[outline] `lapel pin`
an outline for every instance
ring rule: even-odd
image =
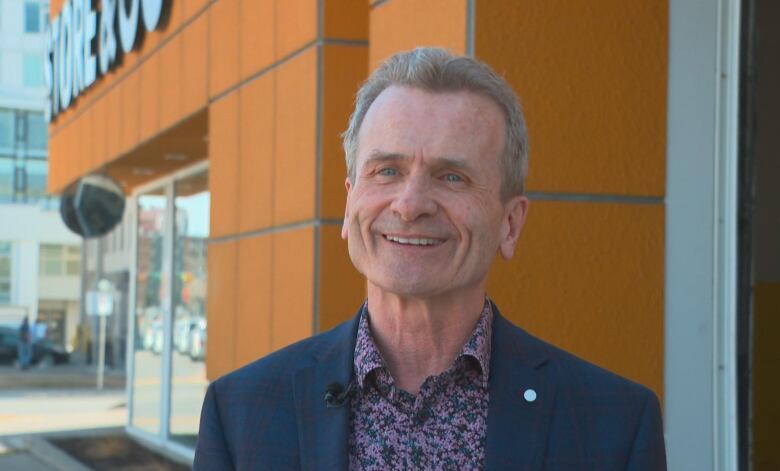
[[[532,389],[526,389],[523,395],[524,399],[528,402],[533,402],[535,401],[537,397],[537,393]]]

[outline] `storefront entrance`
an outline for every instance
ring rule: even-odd
[[[207,385],[205,366],[207,329],[206,315],[207,259],[210,200],[207,165],[202,163],[139,189],[131,200],[136,209],[133,284],[131,288],[132,320],[130,328],[133,340],[131,358],[129,431],[141,438],[184,455],[192,454],[197,436],[200,409]]]

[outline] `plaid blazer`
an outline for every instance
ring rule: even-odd
[[[665,470],[666,466],[661,414],[657,398],[650,390],[584,361],[532,336],[503,318],[495,307],[489,386],[490,393],[485,456],[485,470]],[[214,381],[208,388],[203,406],[194,463],[195,471],[260,470],[348,470],[349,402],[340,407],[327,407],[324,398],[327,386],[336,381],[346,386],[352,378],[358,315],[354,318],[329,331],[285,348]],[[527,400],[525,392],[531,388],[537,394],[534,401]]]

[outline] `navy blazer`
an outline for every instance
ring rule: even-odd
[[[489,403],[485,457],[485,470],[666,470],[662,423],[658,400],[650,390],[591,364],[532,336],[503,318],[495,307],[489,385]],[[328,386],[334,382],[347,385],[353,377],[353,359],[358,321],[358,316],[333,329],[285,348],[214,381],[208,388],[203,406],[194,464],[195,471],[252,470],[348,470],[349,401],[341,407],[327,407],[324,397]],[[538,394],[534,401],[528,402],[523,395],[530,388]]]

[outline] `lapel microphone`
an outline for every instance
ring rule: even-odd
[[[355,386],[354,381],[350,381],[345,391],[343,387],[339,382],[333,382],[327,386],[324,398],[325,403],[328,408],[335,408],[343,406],[346,401],[355,393]]]

